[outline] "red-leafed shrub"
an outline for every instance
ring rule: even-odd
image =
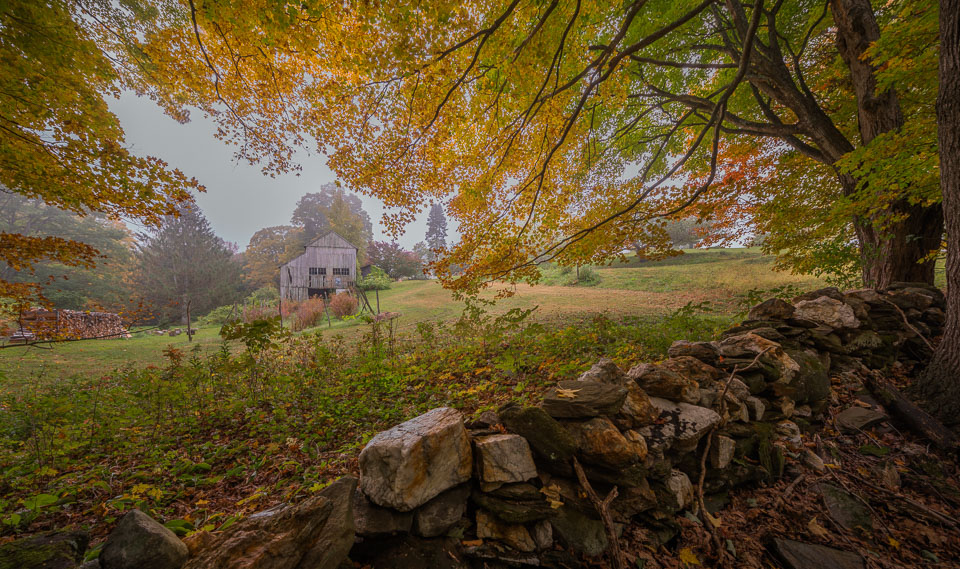
[[[353,314],[356,312],[358,304],[357,299],[347,293],[338,293],[331,299],[329,308],[334,315],[340,318]]]
[[[323,319],[324,313],[324,301],[320,298],[315,297],[308,300],[297,303],[292,310],[293,314],[293,318],[291,326],[294,331],[299,331],[317,325]]]

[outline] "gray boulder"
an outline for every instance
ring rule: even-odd
[[[582,374],[578,379],[580,381],[587,381],[620,385],[626,382],[626,374],[609,358],[602,358],[587,371]]]
[[[187,560],[188,550],[185,544],[171,531],[139,510],[132,510],[123,517],[117,526],[109,535],[99,557],[103,569],[179,569]]]
[[[720,415],[711,409],[683,403],[676,403],[660,398],[651,398],[652,403],[661,411],[661,418],[667,418],[664,422],[648,426],[638,430],[639,434],[643,436],[651,450],[666,450],[670,448],[675,448],[682,452],[687,452],[695,449],[701,437],[720,421]]]
[[[378,434],[371,439],[361,453],[359,459],[361,489],[373,503],[403,511],[409,511],[425,503],[446,490],[469,480],[472,472],[472,455],[470,442],[460,412],[450,408],[438,408]]]
[[[483,490],[487,491],[495,489],[506,483],[523,482],[537,476],[537,472],[528,442],[525,438],[515,434],[497,434],[474,438],[478,476]]]
[[[832,328],[858,328],[861,323],[855,315],[851,306],[839,300],[825,296],[810,300],[804,300],[797,303],[795,317],[823,324]]]

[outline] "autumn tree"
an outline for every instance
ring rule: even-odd
[[[0,74],[0,188],[80,215],[125,216],[150,224],[176,211],[178,204],[190,201],[189,190],[200,188],[197,182],[168,167],[161,159],[131,154],[116,116],[110,111],[106,98],[158,78],[137,47],[142,39],[121,29],[121,21],[141,25],[143,13],[133,9],[134,3],[78,2],[13,0],[0,6],[0,58],[4,62]],[[42,260],[76,268],[95,266],[100,251],[89,244],[62,236],[0,232],[0,261],[12,271],[30,271]],[[0,296],[26,299],[38,291],[28,284],[0,280]],[[186,118],[178,109],[178,118]]]
[[[255,288],[267,286],[279,287],[279,269],[281,265],[291,260],[303,252],[305,230],[299,227],[287,226],[274,226],[261,229],[254,233],[242,255],[243,263],[243,277],[245,281]]]
[[[0,232],[21,235],[27,238],[44,238],[52,236],[89,245],[98,251],[95,268],[73,266],[50,259],[38,259],[31,270],[14,271],[9,265],[0,267],[0,279],[18,285],[36,286],[42,295],[56,308],[75,309],[117,308],[124,305],[131,295],[126,279],[132,260],[133,236],[124,224],[106,218],[103,214],[93,213],[83,216],[10,192],[0,193]]]
[[[337,182],[322,185],[319,192],[305,194],[297,203],[291,219],[292,224],[303,229],[305,239],[305,243],[314,239],[332,228],[332,224],[336,223],[343,227],[345,223],[341,212],[341,219],[332,221],[328,216],[330,210],[334,205],[335,201],[340,200],[347,205],[346,209],[360,220],[362,227],[361,233],[365,241],[372,240],[372,223],[368,214],[363,207],[362,200],[354,193],[344,190]]]
[[[396,279],[406,277],[410,278],[422,276],[423,268],[420,260],[414,252],[404,250],[397,242],[373,241],[368,248],[368,262],[383,270],[392,278]]]
[[[364,262],[371,232],[362,216],[354,211],[346,194],[342,190],[335,193],[329,205],[322,210],[328,221],[329,228],[337,233],[349,242],[358,248],[358,260]]]
[[[161,321],[186,323],[188,306],[192,314],[203,314],[215,307],[233,302],[239,298],[240,268],[235,258],[235,251],[225,242],[215,235],[207,220],[197,207],[181,210],[178,216],[167,216],[158,228],[138,236],[137,263],[134,279],[141,294],[154,309]]]

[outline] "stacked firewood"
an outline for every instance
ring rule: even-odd
[[[22,313],[20,319],[21,331],[43,339],[71,339],[120,337],[126,335],[127,331],[120,316],[114,313],[104,312],[92,312],[68,310],[32,310]]]

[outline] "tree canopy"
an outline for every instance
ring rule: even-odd
[[[668,241],[664,220],[693,213],[703,219],[728,219],[731,211],[753,217],[761,228],[784,227],[789,262],[800,265],[812,256],[838,256],[838,267],[860,267],[868,283],[932,279],[930,256],[942,243],[942,214],[936,185],[932,94],[936,88],[936,12],[928,2],[898,0],[873,8],[867,0],[792,1],[746,4],[736,0],[599,2],[502,0],[472,7],[440,2],[383,4],[304,2],[297,5],[187,2],[181,27],[159,16],[144,26],[145,52],[162,75],[180,74],[173,88],[182,104],[196,104],[220,120],[224,137],[241,142],[240,155],[265,162],[267,171],[289,171],[293,149],[313,138],[330,157],[330,165],[349,186],[380,198],[393,209],[387,225],[397,232],[429,203],[444,200],[464,237],[438,267],[441,277],[454,264],[465,268],[460,276],[446,275],[447,284],[469,288],[486,280],[536,278],[535,264],[549,259],[567,265],[603,261],[619,254],[626,243],[641,242],[656,250]],[[799,185],[781,183],[776,171],[795,172]],[[797,223],[797,211],[811,211],[810,223]],[[744,231],[742,218],[730,231]]]
[[[140,87],[160,78],[138,47],[139,39],[131,28],[156,9],[144,11],[134,3],[124,3],[124,9],[107,2],[29,1],[15,0],[0,7],[0,113],[0,188],[82,215],[100,214],[115,218],[125,216],[156,224],[162,216],[175,213],[178,204],[190,201],[190,191],[202,189],[197,182],[155,157],[137,156],[129,151],[117,117],[108,109],[107,98],[118,95],[122,89],[144,90]],[[99,252],[88,244],[61,237],[2,232],[0,236],[0,259],[14,270],[28,270],[37,262],[47,258],[71,267],[91,267]],[[0,295],[27,298],[36,293],[36,287],[1,280]],[[177,103],[166,107],[182,120],[187,118]]]

